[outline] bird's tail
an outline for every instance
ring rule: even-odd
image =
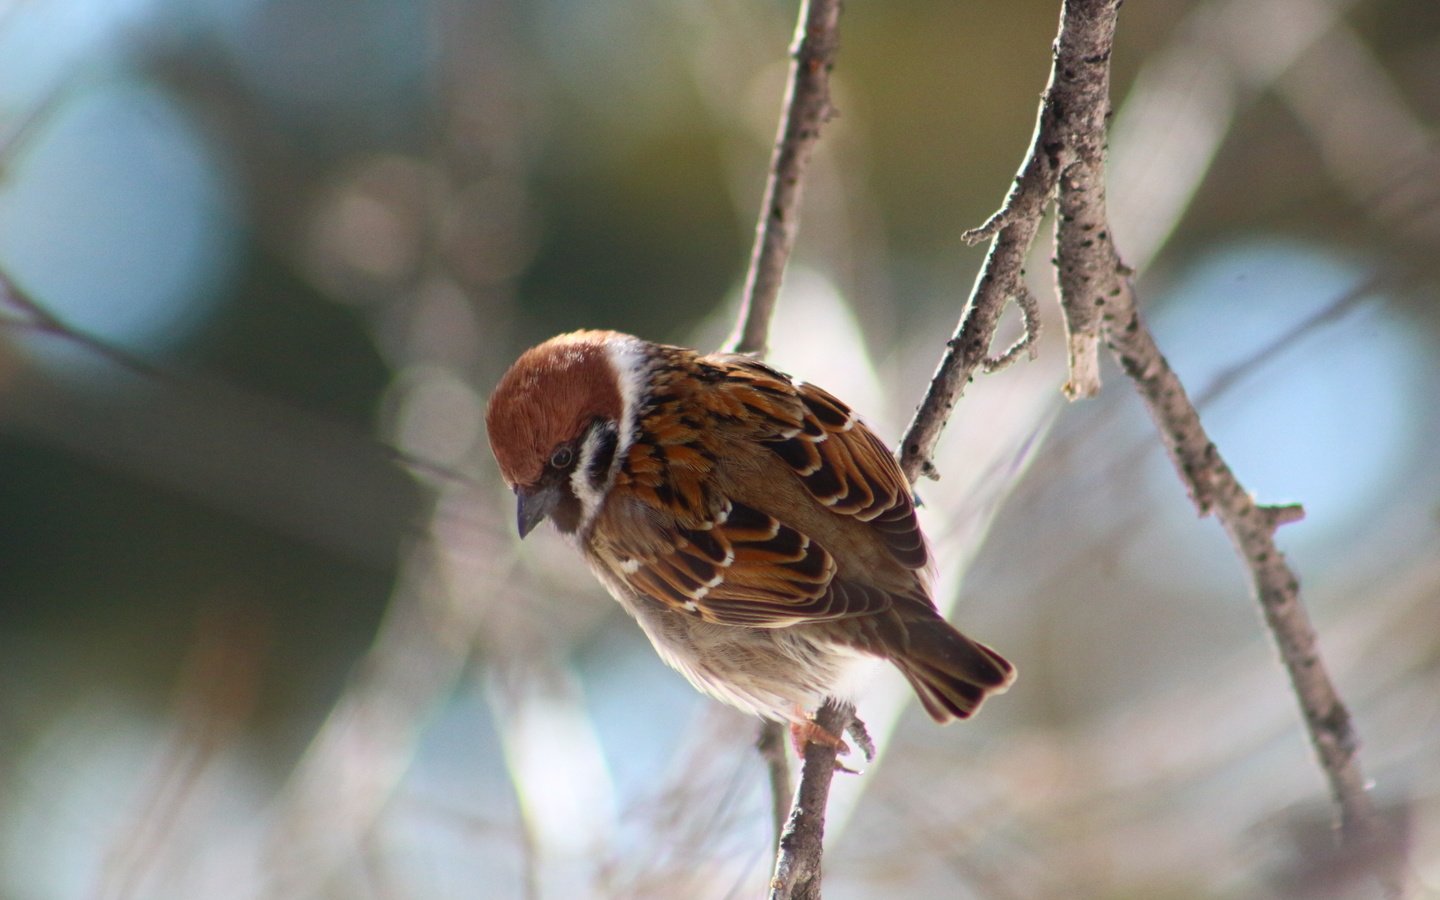
[[[994,650],[963,635],[937,614],[931,618],[909,622],[905,651],[890,657],[913,687],[928,714],[939,723],[970,717],[978,710],[987,696],[1004,692],[1015,680],[1015,668]]]

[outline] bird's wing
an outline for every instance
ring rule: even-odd
[[[836,564],[831,554],[804,534],[772,516],[734,501],[724,500],[712,520],[688,528],[667,515],[643,507],[612,504],[606,527],[596,529],[591,547],[621,581],[638,593],[715,623],[770,628],[863,615],[889,609],[893,598],[882,590],[836,578]]]
[[[682,381],[704,394],[653,403],[640,424],[649,439],[632,445],[601,522],[590,538],[592,551],[633,591],[715,623],[761,627],[777,627],[870,614],[890,609],[896,597],[881,588],[836,576],[837,566],[830,552],[789,521],[723,494],[715,474],[720,437],[752,441],[771,450],[794,474],[815,501],[833,513],[866,522],[897,561],[914,570],[925,566],[927,556],[904,477],[883,444],[837,399],[813,385],[796,385],[783,375],[747,357],[709,357]],[[663,399],[680,386],[662,381],[656,392]]]
[[[731,395],[731,403],[743,404],[751,415],[746,420],[763,423],[751,437],[767,446],[793,470],[812,497],[838,515],[850,516],[868,523],[896,560],[911,569],[925,568],[929,556],[918,523],[909,484],[889,450],[846,404],[817,386],[808,383],[794,384],[784,375],[746,356],[725,356],[725,388],[714,393]]]

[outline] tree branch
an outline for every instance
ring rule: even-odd
[[[769,900],[819,900],[821,893],[821,868],[826,805],[833,776],[837,766],[837,749],[835,745],[811,741],[805,745],[800,783],[785,829],[781,835],[774,873],[770,885]],[[815,725],[832,735],[841,735],[852,731],[854,709],[830,699],[815,713]]]
[[[1059,155],[1064,146],[1050,143],[1055,112],[1050,98],[1056,95],[1059,55],[1041,107],[1030,149],[1001,209],[979,228],[966,232],[963,238],[972,245],[990,239],[991,245],[954,334],[949,340],[923,400],[900,440],[900,466],[912,484],[921,476],[939,477],[931,459],[947,420],[976,369],[987,363],[994,335],[1004,309],[1012,299],[1021,300],[1027,333],[1021,340],[1028,347],[1038,338],[1038,319],[1032,317],[1022,298],[1029,296],[1024,281],[1024,266],[1047,206],[1054,192],[1063,161]],[[986,369],[995,371],[1016,356],[1008,351]]]
[[[1365,786],[1358,759],[1359,739],[1320,656],[1317,636],[1299,597],[1299,581],[1273,540],[1278,526],[1303,517],[1300,506],[1272,507],[1259,505],[1243,487],[1204,430],[1197,411],[1139,315],[1132,286],[1110,236],[1105,205],[1104,166],[1105,121],[1108,116],[1109,62],[1118,0],[1068,0],[1061,33],[1074,35],[1071,44],[1084,53],[1065,67],[1085,105],[1074,108],[1060,137],[1073,147],[1076,161],[1061,174],[1056,263],[1069,332],[1092,340],[1099,332],[1139,393],[1199,514],[1216,514],[1242,560],[1293,685],[1308,730],[1339,811],[1343,841],[1348,845],[1377,843],[1384,829]],[[1087,385],[1074,385],[1073,356],[1071,394],[1084,397]]]
[[[786,267],[798,233],[802,187],[807,166],[822,126],[835,115],[830,102],[829,76],[838,47],[839,0],[802,0],[796,33],[784,107],[758,219],[737,328],[725,345],[728,351],[763,355],[770,321]]]
[[[840,0],[801,0],[785,98],[761,206],[737,324],[724,349],[761,356],[766,353],[768,331],[785,270],[797,237],[804,177],[822,126],[835,115],[830,102],[829,77],[838,48]],[[777,853],[776,878],[771,897],[818,897],[825,806],[835,767],[835,748],[811,743],[806,748],[800,787],[791,806],[791,783],[783,724],[766,722],[760,729],[756,747],[766,762],[769,777]],[[843,734],[853,712],[841,713],[827,705],[817,712],[817,724],[828,714],[839,726],[825,729],[831,734]],[[828,764],[810,760],[828,755]],[[792,894],[798,883],[802,893]],[[862,747],[869,747],[867,735]]]
[[[1129,273],[1114,246],[1105,208],[1104,151],[1109,105],[1109,64],[1119,0],[1065,0],[1051,75],[1029,154],[1002,210],[972,236],[994,240],[961,322],[927,394],[903,441],[901,461],[912,480],[923,471],[931,474],[930,455],[951,409],[977,365],[983,365],[1001,312],[1009,299],[1023,296],[1023,263],[1051,195],[1058,188],[1056,276],[1069,339],[1070,377],[1065,393],[1075,399],[1099,391],[1097,352],[1102,337],[1138,390],[1199,513],[1217,515],[1243,562],[1296,693],[1308,732],[1339,812],[1342,840],[1347,847],[1374,849],[1378,875],[1392,893],[1400,892],[1398,876],[1383,869],[1391,845],[1366,789],[1358,758],[1359,739],[1321,659],[1316,635],[1299,597],[1298,579],[1274,543],[1275,529],[1304,515],[1298,506],[1259,506],[1234,475],[1203,428],[1199,416],[1138,313]]]
[[[1217,515],[1243,561],[1297,695],[1307,728],[1340,813],[1342,839],[1348,847],[1386,847],[1385,830],[1367,793],[1358,758],[1358,738],[1320,657],[1316,635],[1299,598],[1298,580],[1273,541],[1277,527],[1304,516],[1299,506],[1258,506],[1231,471],[1201,425],[1197,412],[1139,316],[1128,271],[1114,246],[1105,206],[1104,160],[1109,101],[1109,65],[1119,0],[1064,0],[1049,84],[1044,95],[1030,149],[1001,210],[966,240],[991,240],[991,248],[926,394],[901,441],[900,463],[909,479],[935,474],[931,456],[950,414],[976,369],[995,371],[1032,349],[1039,330],[1035,302],[1024,282],[1024,264],[1052,198],[1057,199],[1056,264],[1060,300],[1066,325],[1070,376],[1064,390],[1071,399],[1093,396],[1100,390],[1098,351],[1103,340],[1136,386],[1199,513]],[[829,108],[823,79],[833,53],[834,9],[829,31],[816,29],[823,16],[818,2],[802,7],[802,35],[796,50],[786,114],[767,189],[740,324],[731,343],[736,350],[761,353],[781,274],[793,241],[800,172]],[[770,897],[817,896],[824,808],[835,763],[835,748],[807,745],[799,790],[781,842]],[[1026,333],[998,357],[990,355],[994,334],[1006,306],[1014,300],[1021,308]],[[816,721],[832,733],[842,733],[852,714],[826,704]],[[1395,877],[1379,872],[1392,893],[1398,891]]]
[[[1163,438],[1178,473],[1200,514],[1216,514],[1243,562],[1297,696],[1309,735],[1339,811],[1342,841],[1346,846],[1382,845],[1385,830],[1365,786],[1358,753],[1360,740],[1322,660],[1316,632],[1300,599],[1298,578],[1274,542],[1277,527],[1303,518],[1300,506],[1261,506],[1241,484],[1206,433],[1176,374],[1166,361],[1136,309],[1133,292],[1128,282],[1117,278],[1121,286],[1103,319],[1106,342],[1133,382]]]
[[[1184,389],[1140,317],[1129,275],[1113,243],[1104,205],[1104,144],[1109,106],[1110,49],[1114,40],[1118,0],[1065,0],[1053,68],[1031,152],[1005,207],[980,233],[995,233],[995,241],[962,331],[985,300],[999,308],[1006,295],[982,295],[981,288],[1005,283],[1017,295],[1018,263],[1010,245],[1002,246],[1009,230],[1032,237],[1044,210],[1043,200],[1058,183],[1056,275],[1070,343],[1069,397],[1093,396],[1100,386],[1096,354],[1101,336],[1137,389],[1198,512],[1219,517],[1246,569],[1295,691],[1313,745],[1339,811],[1342,839],[1348,847],[1385,848],[1384,827],[1369,797],[1359,765],[1359,739],[1321,658],[1315,633],[1299,597],[1299,580],[1274,543],[1275,528],[1304,515],[1300,507],[1264,507],[1253,500],[1212,443]],[[923,466],[933,445],[923,405],[904,448],[916,468]],[[977,337],[961,346],[978,362],[989,342]],[[1380,873],[1390,890],[1399,890],[1393,876]],[[941,409],[948,393],[931,388]],[[967,380],[974,366],[955,367]],[[950,381],[961,385],[958,374],[947,374]]]

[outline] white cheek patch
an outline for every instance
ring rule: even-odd
[[[622,403],[621,417],[618,426],[618,442],[615,459],[622,459],[634,441],[638,413],[647,395],[646,384],[649,377],[649,356],[645,350],[645,345],[639,339],[627,337],[608,341],[605,346],[606,355],[616,377]]]

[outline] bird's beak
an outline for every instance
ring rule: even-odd
[[[533,486],[516,486],[515,491],[517,499],[517,523],[519,535],[523,539],[542,521],[553,513],[561,498],[561,485],[557,483],[543,483]]]

